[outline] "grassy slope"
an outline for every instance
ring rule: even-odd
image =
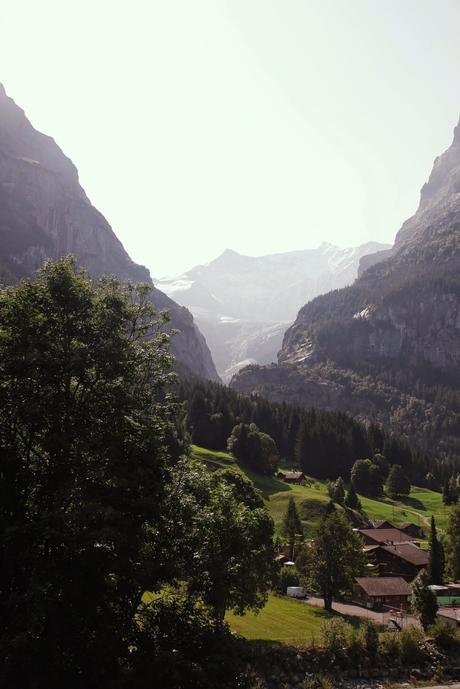
[[[278,532],[290,497],[294,497],[307,534],[310,534],[317,523],[328,499],[325,483],[313,480],[309,486],[288,485],[279,479],[260,476],[236,462],[230,453],[212,451],[192,446],[193,456],[207,462],[209,466],[217,468],[232,468],[248,476],[263,495]],[[441,494],[426,489],[413,487],[410,496],[402,501],[395,501],[385,498],[378,500],[360,497],[364,512],[369,519],[388,519],[396,526],[405,522],[413,522],[422,526],[428,535],[427,525],[432,514],[434,514],[438,527],[443,530],[447,525],[448,509],[443,505]]]
[[[308,644],[313,638],[317,638],[321,624],[331,616],[324,609],[270,594],[267,604],[258,614],[250,613],[241,617],[228,612],[226,618],[233,630],[246,638],[250,640],[273,641],[294,644]]]

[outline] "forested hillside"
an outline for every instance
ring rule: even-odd
[[[438,487],[456,471],[456,462],[437,461],[417,450],[417,446],[384,431],[375,424],[362,424],[343,412],[327,412],[312,408],[270,402],[260,396],[240,394],[222,385],[190,380],[181,383],[178,393],[179,398],[187,402],[183,411],[184,421],[194,443],[214,450],[226,450],[229,437],[236,423],[252,423],[275,440],[282,464],[289,466],[297,466],[310,476],[322,479],[348,478],[353,464],[357,459],[372,457],[376,450],[382,451],[389,464],[401,465],[415,484],[425,485],[429,473],[434,474]]]

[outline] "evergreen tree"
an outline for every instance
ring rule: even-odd
[[[296,437],[294,454],[297,465],[305,472],[310,473],[309,468],[309,447],[308,432],[304,423],[298,425],[297,435]]]
[[[343,480],[340,476],[335,482],[329,483],[328,490],[331,500],[339,504],[343,504],[345,496],[345,488]]]
[[[353,484],[350,484],[344,503],[346,507],[355,510],[361,510],[361,504]]]
[[[443,583],[444,567],[444,556],[442,543],[438,540],[435,521],[435,517],[431,516],[431,523],[429,543],[429,556],[428,577],[430,583],[440,585]]]
[[[428,587],[429,583],[429,576],[427,570],[422,570],[412,584],[412,607],[415,614],[418,618],[422,626],[425,631],[435,622],[438,606],[435,594]]]
[[[455,580],[460,579],[460,505],[456,504],[453,508],[450,514],[448,524],[446,531],[446,558],[449,575]]]
[[[292,561],[294,558],[294,551],[297,538],[303,536],[303,529],[294,498],[290,496],[286,512],[283,519],[282,530],[282,534],[288,539],[289,557]]]

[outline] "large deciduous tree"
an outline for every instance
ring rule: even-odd
[[[172,445],[171,405],[164,391],[172,359],[167,351],[167,336],[161,332],[163,319],[156,318],[145,287],[122,286],[114,279],[102,279],[94,284],[68,260],[46,264],[35,279],[0,291],[0,650],[2,658],[0,680],[1,687],[90,687],[113,682],[127,648],[127,642],[142,592],[161,578],[162,563],[154,555],[159,532],[146,526],[159,523],[166,469]]]
[[[411,486],[410,482],[405,474],[403,469],[400,465],[394,464],[391,468],[388,476],[387,485],[387,492],[392,497],[403,496],[409,495]]]
[[[233,470],[220,470],[210,473],[200,462],[187,461],[179,463],[174,472],[171,493],[173,511],[169,520],[170,542],[179,544],[178,550],[170,549],[169,555],[178,565],[178,570],[190,593],[210,607],[216,620],[221,624],[228,609],[242,615],[247,609],[259,609],[264,605],[274,574],[274,524],[265,507],[261,496],[250,481]],[[187,531],[186,539],[174,535]]]
[[[297,563],[298,568],[303,572],[310,586],[323,596],[325,609],[331,611],[333,598],[340,593],[352,590],[355,577],[359,576],[365,569],[366,559],[362,549],[362,543],[359,537],[354,533],[345,517],[334,510],[325,516],[318,527],[312,543],[305,546],[302,556]]]

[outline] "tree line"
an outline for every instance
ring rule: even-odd
[[[272,437],[279,454],[285,464],[298,467],[307,474],[316,478],[335,480],[340,476],[348,482],[354,464],[358,459],[371,458],[380,453],[384,456],[389,467],[396,465],[401,467],[404,474],[415,484],[440,489],[446,474],[449,479],[455,468],[444,462],[437,462],[417,450],[404,440],[386,432],[376,424],[365,425],[340,412],[329,412],[270,402],[257,395],[241,394],[225,386],[192,378],[181,382],[178,388],[178,396],[185,404],[182,414],[182,423],[189,433],[193,443],[215,450],[226,450],[233,430],[238,424],[253,424],[262,432]]]

